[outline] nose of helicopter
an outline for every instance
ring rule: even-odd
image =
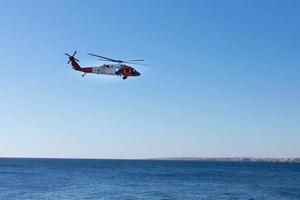
[[[137,70],[135,74],[136,76],[140,76],[141,74],[141,72],[140,74]]]

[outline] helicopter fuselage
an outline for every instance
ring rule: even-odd
[[[91,73],[99,74],[112,75],[116,75],[116,72],[122,68],[122,65],[120,64],[102,64],[104,65],[92,67],[92,71]]]

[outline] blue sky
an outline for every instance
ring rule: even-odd
[[[300,1],[240,1],[236,0],[226,1],[148,1],[144,0],[118,1],[2,1],[0,9],[0,23],[1,27],[0,50],[1,79],[0,120],[0,156],[114,158],[138,158],[180,156],[211,156],[300,157],[300,49],[300,22]],[[71,53],[78,49],[77,57],[82,65],[97,65],[102,63],[85,54],[89,52],[122,59],[144,58],[151,67],[135,66],[143,76],[124,81],[118,77],[111,77],[88,75],[84,78],[67,64],[67,58],[64,53]]]

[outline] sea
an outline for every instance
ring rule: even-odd
[[[300,200],[300,163],[253,162],[227,161],[201,161],[165,160],[120,160],[98,159],[46,159],[12,158],[0,158],[0,200],[7,200],[120,200],[186,200],[208,200],[217,199],[240,200]]]

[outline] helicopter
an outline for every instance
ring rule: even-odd
[[[72,68],[77,71],[80,71],[84,73],[82,76],[83,78],[86,74],[91,73],[97,74],[121,76],[123,80],[127,79],[129,77],[136,77],[141,75],[141,73],[139,72],[134,68],[129,65],[127,64],[130,64],[147,65],[143,63],[138,63],[144,61],[144,59],[139,59],[129,60],[123,61],[125,60],[119,60],[106,57],[90,53],[88,53],[88,55],[96,57],[100,60],[107,62],[112,62],[110,63],[106,63],[99,66],[89,67],[81,67],[78,63],[79,61],[75,56],[77,52],[76,50],[73,54],[74,55],[70,55],[67,53],[64,54],[69,58],[68,64],[71,63]]]

